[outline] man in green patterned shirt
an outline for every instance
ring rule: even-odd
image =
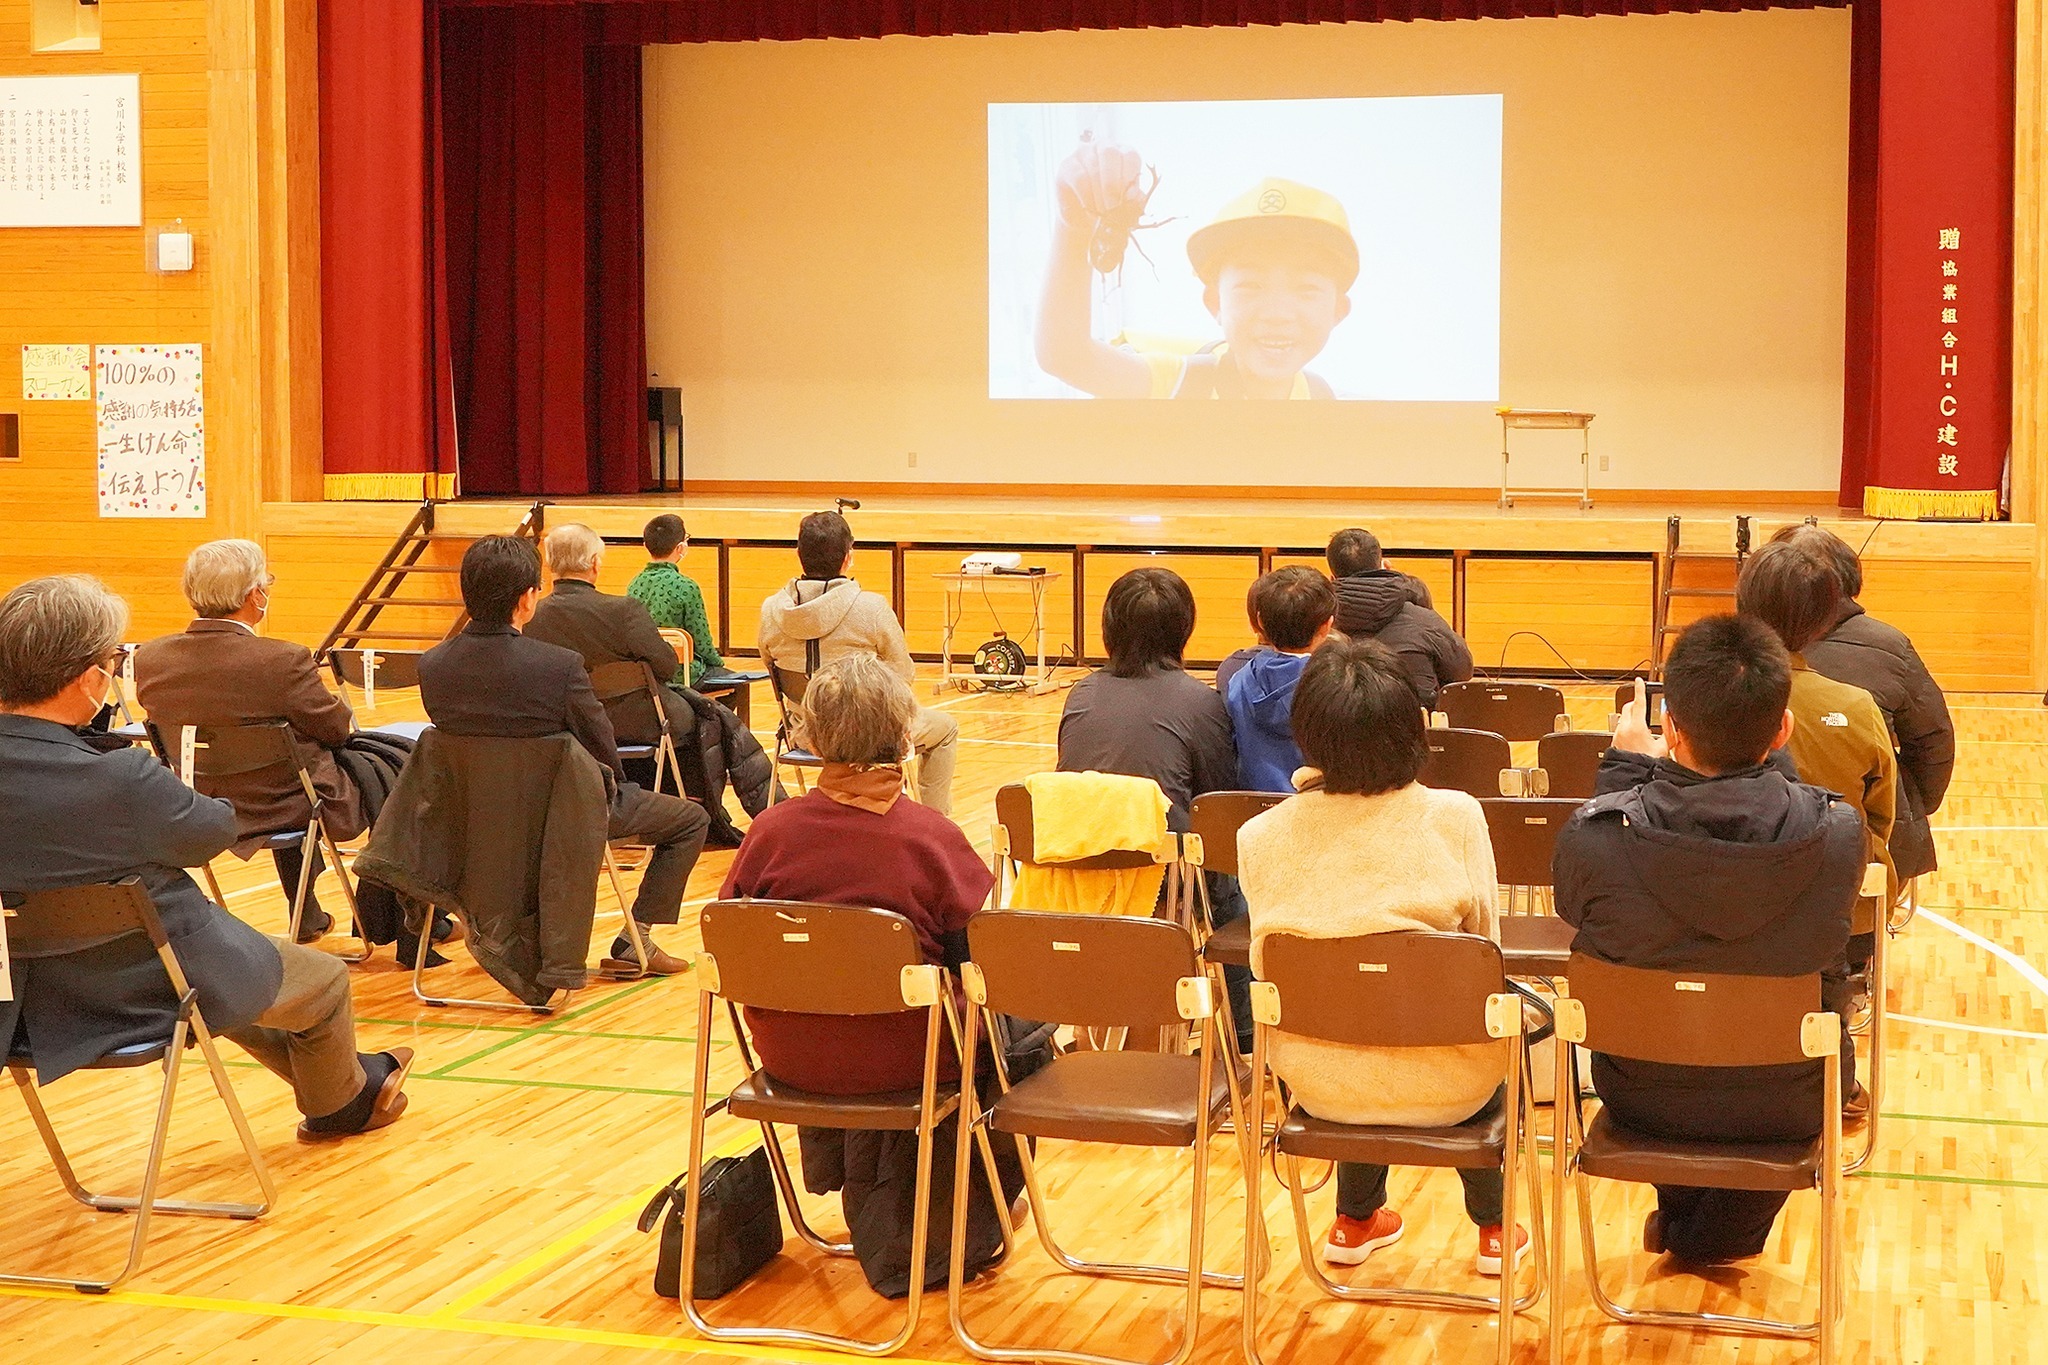
[[[678,686],[695,686],[707,671],[724,669],[724,662],[716,648],[700,589],[694,581],[680,572],[679,562],[688,548],[687,528],[679,516],[664,513],[651,519],[643,529],[643,543],[652,562],[637,574],[626,589],[627,595],[642,602],[660,627],[687,631],[694,644],[694,654],[671,680]]]

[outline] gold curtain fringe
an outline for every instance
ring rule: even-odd
[[[1865,489],[1863,509],[1866,516],[1903,520],[1940,519],[1996,520],[2000,512],[1999,493],[1995,490],[1901,489],[1870,486]]]
[[[456,496],[456,478],[454,474],[406,473],[378,473],[328,474],[324,476],[324,497],[331,500],[417,501],[425,497],[447,499]]]

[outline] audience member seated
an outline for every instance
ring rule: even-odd
[[[707,672],[725,669],[725,664],[716,647],[699,585],[679,569],[689,545],[685,522],[676,514],[662,513],[648,521],[643,531],[643,544],[651,562],[639,571],[626,589],[627,595],[644,604],[659,628],[684,630],[691,636],[695,654],[671,680],[678,686],[695,686]]]
[[[1352,638],[1373,638],[1393,651],[1399,658],[1423,709],[1433,709],[1438,689],[1450,683],[1470,680],[1473,666],[1469,648],[1444,619],[1431,608],[1429,591],[1418,578],[1384,567],[1380,542],[1363,528],[1348,528],[1333,535],[1326,552],[1337,599],[1335,630]]]
[[[1894,823],[1888,845],[1896,871],[1901,879],[1932,873],[1938,866],[1929,817],[1941,807],[1955,764],[1955,732],[1944,695],[1905,633],[1868,615],[1858,599],[1864,582],[1858,553],[1839,537],[1820,527],[1800,525],[1782,529],[1772,541],[1788,540],[1819,553],[1833,565],[1843,594],[1826,634],[1808,644],[1802,654],[1812,669],[1824,676],[1868,691],[1886,717],[1897,755],[1899,781]]]
[[[1310,654],[1329,637],[1337,600],[1329,580],[1312,568],[1293,566],[1272,571],[1255,582],[1250,596],[1254,622],[1262,646],[1230,680],[1225,693],[1239,760],[1239,785],[1249,791],[1290,791],[1301,757],[1290,728],[1290,712],[1297,684]]]
[[[908,685],[916,674],[900,624],[885,596],[863,590],[852,574],[855,536],[843,516],[836,512],[818,512],[804,518],[799,529],[797,551],[802,574],[763,603],[759,631],[760,655],[783,671],[808,675],[849,653],[877,657]],[[910,736],[919,760],[917,800],[942,814],[950,814],[957,755],[958,722],[946,712],[919,707],[913,720]]]
[[[73,576],[31,580],[0,598],[0,837],[0,895],[11,901],[29,893],[139,877],[155,906],[208,1023],[293,1086],[303,1142],[323,1142],[387,1126],[404,1112],[411,1048],[363,1055],[356,1050],[348,969],[337,957],[259,933],[208,900],[184,869],[200,866],[236,842],[241,825],[234,805],[191,790],[147,751],[135,748],[100,753],[78,735],[112,694],[127,606],[94,579]],[[11,999],[0,1001],[0,1040],[25,1035],[45,1084],[92,1062],[107,1039],[122,1045],[166,1037],[178,1006],[153,945],[136,935],[58,947],[62,954],[41,966],[17,957],[14,972],[38,974],[40,1005],[24,1011]]]
[[[1749,617],[1716,616],[1694,623],[1681,634],[1665,663],[1665,735],[1648,731],[1641,691],[1625,710],[1598,777],[1598,793],[1561,831],[1554,858],[1557,913],[1577,928],[1576,951],[1616,964],[1655,970],[1765,976],[1823,975],[1825,1009],[1841,1010],[1847,999],[1847,940],[1867,849],[1854,807],[1820,787],[1800,783],[1765,761],[1795,730],[1793,661],[1774,632]],[[1595,1054],[1592,1079],[1602,1101],[1622,1125],[1659,1139],[1749,1142],[1810,1140],[1820,1132],[1823,1062],[1747,1068],[1688,1068]],[[1698,1266],[1721,1263],[1761,1253],[1786,1193],[1658,1186],[1658,1209],[1645,1224],[1645,1248]],[[1845,1082],[1853,1081],[1853,1048],[1845,1028],[1841,1061]]]
[[[1249,821],[1239,833],[1240,878],[1251,911],[1253,967],[1262,962],[1264,938],[1274,932],[1320,939],[1399,931],[1476,934],[1498,941],[1495,869],[1486,822],[1477,801],[1465,793],[1424,787],[1416,781],[1427,753],[1422,717],[1399,659],[1374,640],[1339,639],[1319,647],[1303,668],[1293,699],[1292,732],[1307,766],[1298,775],[1300,794]],[[1268,1044],[1272,1065],[1308,1114],[1342,1124],[1443,1127],[1461,1124],[1502,1104],[1507,1043],[1383,1049],[1291,1037],[1282,1030]],[[1387,1167],[1343,1162],[1337,1167],[1337,1216],[1323,1251],[1332,1264],[1353,1265],[1402,1237],[1403,1219],[1387,1203]],[[1476,1266],[1482,1275],[1498,1276],[1503,1258],[1503,1174],[1497,1169],[1460,1169],[1467,1214],[1479,1230]],[[1527,1245],[1527,1233],[1517,1228],[1517,1248]]]
[[[399,735],[358,736],[348,702],[330,691],[306,646],[256,634],[268,612],[274,583],[261,547],[245,539],[203,543],[189,554],[183,576],[183,590],[197,617],[183,633],[147,642],[133,659],[137,698],[167,744],[176,745],[179,726],[237,726],[280,719],[289,722],[298,759],[313,780],[324,825],[333,838],[343,842],[367,831],[412,745]],[[242,856],[247,857],[260,835],[305,829],[313,814],[295,774],[274,768],[201,780],[202,791],[230,802],[237,813]],[[412,962],[416,948],[392,892],[367,880],[356,887],[363,932],[375,943],[399,942],[401,961]],[[305,856],[310,855],[316,880],[324,863],[318,845],[272,850],[275,867],[288,902],[296,895]],[[332,919],[309,889],[298,940],[312,943],[331,928]],[[436,941],[446,940],[454,927],[444,916],[436,922]],[[357,765],[375,765],[360,783],[350,773]]]
[[[583,660],[575,651],[524,636],[521,629],[533,619],[540,597],[540,562],[530,542],[514,536],[488,536],[473,543],[462,558],[460,592],[471,623],[460,634],[428,651],[420,662],[422,700],[434,725],[454,735],[520,738],[571,733],[607,772],[611,793],[608,838],[653,846],[631,912],[641,926],[676,924],[688,878],[704,846],[710,820],[702,808],[679,797],[645,790],[624,779],[612,725],[591,687]],[[628,939],[621,934],[600,966],[610,976],[623,980],[640,972]],[[658,948],[650,936],[648,973],[665,976],[685,971],[689,963]]]
[[[1802,780],[1843,796],[1861,814],[1868,839],[1870,859],[1890,866],[1889,843],[1894,826],[1898,794],[1897,758],[1886,719],[1869,692],[1815,672],[1802,652],[1825,634],[1840,613],[1841,581],[1832,560],[1811,547],[1774,540],[1748,559],[1738,581],[1737,610],[1772,628],[1791,655],[1790,711],[1796,723],[1786,746]],[[1864,972],[1874,954],[1874,933],[1854,935],[1848,956],[1857,973]]]

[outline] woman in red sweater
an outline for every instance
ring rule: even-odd
[[[959,961],[966,922],[986,901],[993,877],[953,820],[904,796],[901,764],[916,706],[907,684],[871,655],[849,655],[824,666],[809,680],[803,705],[809,746],[826,761],[816,786],[807,795],[772,806],[753,821],[724,883],[722,895],[880,908],[901,914],[913,924],[926,962]],[[921,1083],[925,1029],[923,1010],[872,1016],[842,1017],[748,1008],[745,1014],[762,1067],[785,1084],[823,1094],[856,1094],[915,1088]],[[940,1080],[958,1079],[958,1060],[948,1043]]]

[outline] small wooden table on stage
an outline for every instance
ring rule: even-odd
[[[1031,685],[1029,690],[1034,696],[1052,690],[1051,673],[1045,661],[1044,599],[1047,585],[1062,576],[1056,572],[954,572],[935,573],[932,577],[946,584],[945,620],[941,646],[941,674],[934,690],[941,692],[954,685],[965,691],[970,682],[999,680],[999,675],[983,675],[955,668],[953,643],[956,629],[962,617],[969,584],[978,587],[985,594],[996,588],[1027,586],[1031,589],[1035,665],[1025,678]]]
[[[1561,976],[1569,962],[1575,927],[1553,916],[1525,915],[1502,915],[1498,919],[1502,952],[1508,975],[1518,977]],[[1204,949],[1205,958],[1222,965],[1250,966],[1250,941],[1249,916],[1244,916],[1222,927],[1208,941]]]

